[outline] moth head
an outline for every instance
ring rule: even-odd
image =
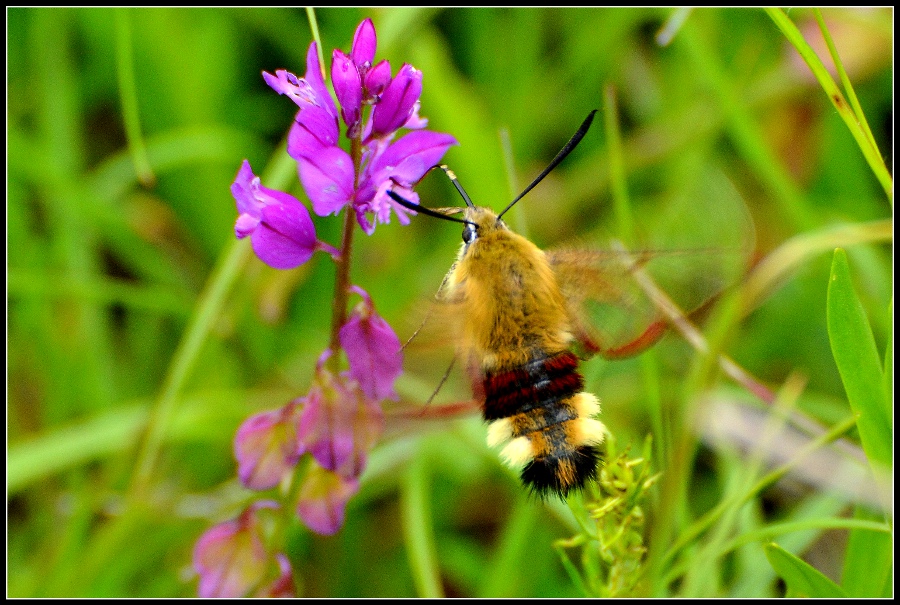
[[[501,217],[552,171],[580,142],[587,133],[596,112],[594,109],[582,123],[578,130],[546,168],[511,202],[498,215],[489,209],[475,206],[453,172],[445,165],[434,166],[430,169],[439,168],[444,171],[465,202],[465,207],[438,208],[436,209],[423,207],[412,203],[390,190],[386,192],[395,202],[408,209],[434,217],[465,224],[462,234],[463,242],[467,247],[477,240],[497,231],[509,231]],[[465,218],[458,218],[453,215],[463,213]]]

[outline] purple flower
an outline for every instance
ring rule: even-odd
[[[348,129],[348,138],[358,138],[361,118],[363,87],[361,75],[353,60],[339,49],[335,49],[333,53],[332,72],[332,80],[341,108],[341,114]]]
[[[360,23],[355,32],[351,48],[351,56],[354,63],[360,66],[371,66],[373,60],[375,55],[377,44],[377,38],[375,29],[371,19],[367,18]]]
[[[317,533],[325,535],[334,535],[341,527],[344,520],[346,504],[352,496],[356,494],[359,488],[359,481],[355,478],[348,478],[341,475],[319,467],[312,467],[308,473],[301,488],[297,509],[297,513],[307,526]]]
[[[411,116],[422,90],[422,72],[408,64],[404,64],[396,76],[385,89],[380,101],[374,108],[372,136],[377,137],[390,136],[397,130],[405,125]]]
[[[356,194],[354,206],[356,210],[359,224],[368,235],[374,231],[374,226],[365,215],[371,212],[380,223],[388,223],[390,219],[390,210],[395,211],[401,224],[408,224],[410,211],[396,203],[386,193],[389,188],[413,203],[418,203],[418,196],[411,187],[433,166],[438,162],[449,146],[457,144],[454,138],[446,134],[420,130],[407,134],[395,142],[383,148],[377,148],[372,159],[360,180],[360,186]]]
[[[261,186],[259,177],[253,174],[249,163],[245,159],[230,189],[236,202],[239,215],[235,225],[235,233],[239,240],[250,235],[254,251],[263,262],[277,269],[287,269],[296,267],[308,261],[318,246],[314,227],[306,207],[291,195]]]
[[[333,118],[336,126],[337,122],[337,111],[323,79],[322,73],[319,68],[316,43],[312,41],[307,54],[307,68],[304,78],[299,79],[293,74],[284,70],[277,70],[275,75],[263,72],[264,81],[279,94],[287,95],[301,110],[313,107],[320,108]]]
[[[193,552],[193,565],[200,578],[198,590],[200,597],[207,598],[215,597],[234,598],[242,597],[265,580],[269,570],[269,563],[263,538],[262,521],[257,513],[262,509],[278,509],[277,503],[270,501],[258,501],[249,506],[236,518],[213,526],[198,539]],[[290,582],[290,564],[283,555],[279,555],[278,560],[280,571],[278,580],[270,587],[283,594],[288,591],[287,582]]]
[[[367,103],[372,104],[376,103],[380,100],[381,96],[391,80],[391,68],[388,60],[383,60],[367,71],[364,79],[364,83],[366,95],[365,99]]]
[[[242,483],[250,489],[263,490],[274,487],[280,483],[285,474],[293,469],[303,451],[298,439],[298,428],[300,408],[297,402],[292,402],[280,409],[261,413],[248,418],[237,431],[234,444],[235,455],[239,465],[238,475]]]
[[[332,55],[332,79],[349,138],[356,142],[358,166],[354,164],[354,158],[338,146],[339,128],[336,109],[322,79],[313,43],[307,55],[307,69],[303,79],[279,69],[274,76],[264,71],[265,81],[275,90],[290,97],[300,108],[288,138],[288,152],[298,163],[298,174],[315,213],[321,216],[339,213],[346,205],[352,205],[360,225],[367,234],[373,233],[377,222],[389,223],[391,210],[397,212],[402,224],[406,224],[408,211],[395,204],[384,192],[390,187],[414,203],[418,200],[411,189],[457,140],[449,135],[422,130],[428,121],[418,115],[422,86],[422,73],[406,63],[393,79],[388,61],[373,64],[377,41],[374,27],[368,18],[357,27],[350,54],[336,49]],[[400,127],[415,130],[395,142],[391,142]],[[373,106],[367,120],[364,114],[366,106]]]
[[[383,428],[383,413],[378,403],[365,397],[358,384],[344,373],[336,377],[322,370],[305,400],[305,404],[300,419],[299,438],[306,450],[311,453],[320,466],[346,477],[358,477],[364,469],[368,454],[374,445]]]
[[[350,289],[363,297],[363,302],[356,307],[348,320],[340,329],[339,336],[342,348],[346,351],[350,367],[349,375],[358,382],[366,398],[377,401],[387,398],[396,399],[397,396],[393,388],[395,380],[402,372],[401,342],[387,322],[376,313],[371,299],[367,293],[359,287],[354,286]]]

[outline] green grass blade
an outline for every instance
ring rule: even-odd
[[[884,391],[881,361],[876,348],[869,322],[853,287],[846,252],[838,247],[834,255],[827,297],[827,323],[832,352],[844,385],[851,408],[858,417],[857,423],[863,448],[871,462],[888,468],[892,468],[892,446],[893,442],[889,399]]]
[[[850,532],[844,563],[842,583],[848,595],[861,598],[873,598],[891,596],[891,571],[893,560],[892,532],[874,531],[861,527]],[[853,521],[860,523],[881,523],[884,528],[882,515],[858,508]],[[887,594],[883,593],[887,589]]]
[[[866,135],[870,145],[877,151],[878,147],[865,116],[848,75],[839,56],[830,33],[819,8],[814,8],[813,11],[835,66],[837,70],[843,86],[860,126]]]
[[[130,16],[127,8],[115,8],[116,56],[120,99],[130,155],[137,175],[141,183],[147,186],[154,185],[156,179],[150,164],[140,122],[134,67]]]
[[[429,488],[428,460],[426,456],[418,455],[410,463],[402,485],[401,502],[403,513],[403,531],[409,562],[413,575],[418,596],[425,598],[440,598],[444,597],[433,532]]]
[[[846,598],[847,594],[843,589],[809,564],[774,543],[770,543],[764,547],[767,558],[775,571],[785,582],[788,587],[789,594],[814,598]]]
[[[864,129],[827,69],[811,47],[805,40],[799,30],[780,8],[767,8],[766,11],[791,44],[795,47],[821,85],[859,146],[869,165],[888,197],[891,206],[893,206],[893,185],[891,176],[881,155]]]
[[[7,467],[7,489],[10,497],[29,485],[52,474],[121,450],[133,441],[146,417],[146,410],[134,408],[122,408],[74,426],[59,429],[27,442],[12,444],[8,448]]]

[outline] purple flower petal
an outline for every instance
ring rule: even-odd
[[[376,32],[371,19],[367,18],[360,23],[355,32],[350,55],[353,61],[359,66],[371,65],[375,55],[377,44]]]
[[[253,173],[249,163],[245,158],[240,168],[231,187],[232,194],[236,202],[238,211],[240,215],[247,214],[258,219],[261,217],[261,210],[264,205],[262,200],[257,199],[257,190],[259,186],[259,180]]]
[[[416,101],[414,105],[413,110],[407,122],[403,126],[404,129],[417,130],[427,127],[428,119],[419,116],[420,105],[420,101]]]
[[[260,222],[260,218],[247,214],[240,214],[235,224],[235,234],[238,239],[242,239],[251,234],[258,226]]]
[[[396,399],[396,394],[393,387],[395,380],[402,372],[402,357],[400,340],[385,320],[372,309],[363,303],[355,308],[347,322],[341,328],[339,334],[340,342],[347,354],[350,367],[350,376],[358,382],[364,394],[371,400],[377,401],[387,398]]]
[[[302,421],[321,427],[322,435],[317,439],[311,440],[306,447],[319,464],[324,468],[331,470],[339,468],[349,459],[353,451],[353,444],[351,432],[328,422],[328,410],[308,405]]]
[[[404,125],[409,119],[422,91],[422,72],[405,63],[384,91],[379,102],[375,107],[373,113],[373,136],[385,136],[394,132]]]
[[[352,199],[354,182],[354,170],[351,156],[338,147],[329,147],[312,156],[304,156],[299,159],[299,173],[304,189],[312,202],[313,208],[317,215],[322,216],[338,212]]]
[[[324,535],[333,535],[340,529],[344,521],[346,505],[349,500],[359,490],[359,480],[354,478],[346,478],[324,469],[313,467],[307,475],[301,488],[297,511],[298,515],[308,527],[317,533]]]
[[[359,71],[354,61],[340,50],[336,49],[333,52],[332,73],[332,80],[341,108],[341,113],[349,133],[353,133],[358,128],[361,119],[362,89],[362,83]],[[356,138],[353,134],[347,134],[351,138]]]
[[[239,467],[238,474],[241,481],[246,487],[256,490],[263,490],[275,487],[296,464],[302,451],[298,446],[297,424],[299,417],[299,407],[293,402],[282,408],[252,416],[245,421],[238,430],[235,439],[234,448]]]
[[[325,148],[337,146],[339,135],[338,120],[319,107],[311,107],[299,111],[294,123],[289,133],[287,150],[290,156],[297,160],[304,156],[312,156]]]
[[[253,248],[259,258],[274,268],[284,269],[296,267],[308,261],[317,247],[316,233],[307,209],[294,197],[286,193],[264,187],[252,172],[249,163],[245,160],[231,188],[240,214],[234,227],[237,238],[251,237]]]
[[[410,189],[429,169],[440,161],[449,146],[457,144],[456,140],[450,135],[428,131],[416,131],[407,134],[395,142],[389,143],[382,139],[374,139],[370,145],[371,159],[364,173],[354,201],[358,221],[366,233],[371,234],[374,230],[374,224],[365,217],[365,213],[374,213],[378,222],[385,223],[389,221],[391,208],[396,211],[401,224],[408,224],[407,215],[409,211],[395,203],[385,192],[392,186],[396,192],[414,203],[418,203],[418,196]]]
[[[391,68],[388,60],[383,60],[368,70],[365,75],[364,84],[368,100],[378,100],[391,81]]]
[[[295,200],[296,203],[271,205],[263,209],[263,219],[251,238],[254,251],[263,262],[276,269],[290,269],[300,266],[309,260],[316,249],[317,242],[313,225],[308,212],[304,206]]]
[[[375,223],[369,220],[365,213],[370,211],[368,205],[369,204],[362,205],[358,205],[354,204],[354,209],[356,213],[357,221],[363,231],[368,235],[373,235],[375,228]]]
[[[335,377],[322,370],[305,400],[305,404],[300,417],[298,434],[301,443],[322,467],[347,477],[356,477],[364,470],[369,450],[373,447],[383,428],[383,413],[377,402],[366,398],[357,384],[345,374]]]
[[[392,190],[397,194],[413,204],[419,204],[419,195],[411,189],[397,184],[391,180],[385,180],[379,187],[370,205],[370,211],[374,213],[379,223],[385,224],[390,222],[390,213],[392,209],[395,212],[401,225],[406,225],[410,223],[409,215],[415,213],[405,207],[398,204],[387,194],[387,190]]]
[[[407,134],[392,144],[375,161],[371,171],[374,176],[373,181],[379,184],[388,177],[392,178],[403,184],[411,185],[417,182],[425,173],[431,167],[438,163],[450,146],[458,144],[454,137],[447,134],[428,131],[415,131]]]
[[[330,115],[336,118],[337,112],[333,101],[324,82],[323,76],[319,67],[316,43],[312,41],[307,54],[307,69],[303,79],[299,79],[293,74],[284,70],[277,70],[275,75],[263,72],[264,79],[269,86],[279,93],[287,96],[302,109],[310,107],[318,107],[324,110]]]
[[[193,552],[193,565],[200,578],[198,593],[203,598],[220,597],[233,598],[242,597],[262,580],[266,571],[266,549],[262,539],[260,523],[256,513],[263,508],[278,508],[277,504],[270,501],[259,501],[247,508],[236,518],[216,525],[208,530],[198,539]]]
[[[351,418],[356,407],[362,405],[362,393],[345,388],[333,380],[325,389],[315,384],[306,398],[300,420],[299,431],[300,439],[306,449],[322,467],[334,471],[350,465],[354,450],[354,438]]]

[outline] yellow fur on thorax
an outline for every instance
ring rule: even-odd
[[[531,361],[534,350],[556,352],[568,349],[571,334],[563,297],[544,253],[528,240],[510,231],[489,211],[479,208],[467,213],[467,218],[479,224],[479,236],[468,248],[464,247],[445,285],[447,298],[461,305],[463,320],[460,326],[460,349],[480,360],[483,371],[518,367]]]

